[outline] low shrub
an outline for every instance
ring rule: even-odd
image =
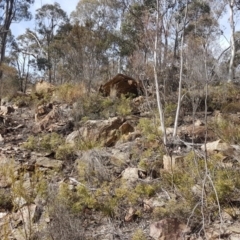
[[[222,108],[222,112],[225,113],[231,113],[235,114],[239,112],[240,112],[240,106],[239,102],[232,102],[228,104]]]
[[[144,137],[149,141],[151,141],[160,140],[162,136],[162,133],[157,124],[157,123],[154,122],[153,119],[143,118],[141,118],[137,127],[141,132]]]
[[[126,116],[130,114],[132,110],[131,102],[131,98],[128,98],[122,95],[120,98],[116,98],[112,99],[113,98],[107,97],[105,98],[97,94],[89,94],[91,95],[86,95],[83,97],[79,98],[73,111],[73,118],[74,118],[76,123],[77,123],[82,120],[91,119],[91,120],[100,119],[108,119],[109,117],[120,116]]]
[[[66,143],[61,144],[63,145],[58,146],[58,149],[57,147],[55,155],[56,159],[67,160],[72,160],[75,156],[75,147],[73,145]]]
[[[86,85],[85,87],[84,83],[72,84],[68,83],[64,83],[57,88],[54,93],[54,97],[59,100],[68,103],[73,103],[84,97],[86,97]]]
[[[75,150],[80,149],[79,145],[75,147],[76,146],[70,145],[72,144],[65,143],[65,139],[60,135],[56,133],[52,132],[54,133],[45,134],[41,134],[38,136],[29,136],[27,140],[23,145],[23,147],[32,151],[43,152],[50,152],[55,153],[55,157],[56,159],[67,160],[72,160],[75,156]]]
[[[60,145],[64,144],[64,138],[58,134],[54,132],[53,133],[47,134],[42,134],[38,136],[29,136],[27,140],[23,145],[24,148],[34,151],[45,151],[56,152],[56,151]]]
[[[147,238],[142,229],[137,229],[137,231],[136,229],[132,235],[131,240],[147,240]]]
[[[210,128],[213,129],[213,130],[218,137],[220,139],[231,144],[239,144],[240,142],[240,129],[237,122],[235,124],[234,119],[231,119],[229,115],[222,115],[221,117],[217,118],[216,118],[210,123],[209,124]]]

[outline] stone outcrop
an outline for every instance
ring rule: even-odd
[[[118,96],[118,98],[122,94],[126,95],[127,94],[131,94],[136,97],[143,94],[144,90],[142,86],[141,82],[140,82],[136,80],[131,77],[121,74],[117,74],[116,76],[103,85],[100,86],[99,91],[99,92],[103,94],[103,96]]]
[[[228,155],[233,155],[234,151],[234,149],[231,145],[227,143],[222,141],[223,140],[218,139],[217,141],[212,142],[208,142],[206,145],[206,150],[211,153],[218,152],[220,152],[224,154],[225,155],[230,156]],[[201,146],[202,150],[205,150],[205,145],[203,145]]]
[[[66,142],[70,143],[74,143],[77,139],[84,141],[97,142],[101,143],[105,146],[109,147],[114,145],[121,135],[126,134],[130,133],[128,132],[133,132],[134,128],[122,118],[116,117],[105,120],[89,120],[81,127],[77,130],[69,134],[66,139]]]
[[[168,219],[164,219],[158,222],[152,223],[150,226],[150,235],[153,239],[158,240],[177,240],[184,239],[184,234],[188,232],[189,230],[185,224],[181,223],[178,219],[174,218],[166,218]]]

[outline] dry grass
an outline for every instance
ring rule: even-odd
[[[65,102],[70,103],[76,102],[77,100],[87,94],[87,89],[84,83],[72,84],[66,83],[58,87],[55,93],[55,95],[57,98],[58,99]]]

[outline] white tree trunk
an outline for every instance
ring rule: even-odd
[[[175,118],[174,126],[173,137],[174,138],[176,137],[177,133],[178,124],[180,111],[181,103],[182,94],[182,90],[183,66],[183,49],[184,41],[185,27],[186,21],[188,10],[188,0],[186,6],[184,19],[183,24],[183,30],[181,40],[181,46],[180,63],[180,68],[179,85],[178,100],[176,113]]]
[[[164,118],[163,106],[162,105],[161,98],[159,90],[158,77],[157,73],[158,59],[157,55],[158,43],[159,25],[159,5],[158,0],[157,1],[157,8],[156,25],[156,32],[154,46],[154,76],[156,91],[157,103],[160,120],[161,128],[163,135],[163,142],[165,146],[167,142],[165,125]]]
[[[235,42],[235,30],[234,13],[234,5],[235,1],[233,0],[229,0],[230,18],[231,34],[230,47],[231,45],[231,54],[229,66],[229,74],[228,81],[231,82],[233,81],[234,77],[234,60],[236,51]]]

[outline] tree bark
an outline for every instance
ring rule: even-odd
[[[173,138],[176,138],[178,125],[179,118],[180,112],[181,102],[182,94],[182,90],[183,66],[183,48],[184,42],[185,26],[187,17],[188,9],[188,0],[187,1],[185,12],[183,27],[182,35],[181,40],[181,46],[180,63],[180,69],[179,84],[178,101],[176,113],[174,125]]]
[[[231,49],[231,54],[229,66],[229,74],[228,81],[231,82],[232,82],[235,76],[234,75],[234,60],[236,52],[235,39],[235,30],[234,13],[234,5],[235,1],[233,0],[229,0],[230,16],[231,35],[231,39],[230,43]]]
[[[163,135],[163,142],[165,146],[167,144],[166,131],[165,127],[164,116],[163,107],[161,101],[161,97],[159,91],[158,76],[157,72],[158,60],[157,55],[158,43],[159,25],[159,4],[158,0],[157,1],[157,8],[156,25],[156,32],[154,46],[154,76],[156,91],[157,103],[160,120],[161,128]]]

